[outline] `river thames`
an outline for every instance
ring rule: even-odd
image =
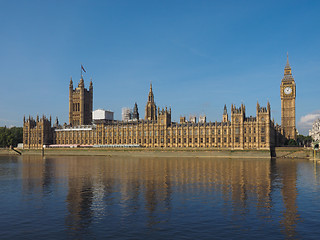
[[[318,239],[320,232],[320,164],[306,159],[295,160],[289,159],[228,159],[192,157],[153,157],[67,156],[52,157],[28,156],[0,156],[0,239],[217,239]]]

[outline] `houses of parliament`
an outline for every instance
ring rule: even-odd
[[[171,109],[156,107],[151,83],[145,110],[145,118],[140,120],[137,105],[135,105],[132,120],[128,121],[109,120],[99,121],[93,121],[93,84],[91,80],[88,90],[85,87],[82,75],[78,86],[74,88],[72,78],[69,85],[69,124],[60,125],[57,119],[53,124],[51,117],[39,116],[34,119],[30,117],[23,119],[23,148],[28,149],[38,149],[44,146],[49,147],[130,147],[135,146],[149,148],[185,148],[234,149],[269,149],[276,146],[281,146],[290,139],[296,139],[295,110],[296,87],[289,62],[287,57],[287,63],[284,69],[284,76],[280,85],[281,107],[281,125],[276,124],[271,118],[271,108],[269,102],[265,108],[256,103],[256,117],[246,116],[246,107],[242,104],[238,107],[232,104],[229,115],[226,105],[224,107],[221,121],[207,122],[205,118],[198,122],[194,121],[187,121],[185,117],[181,117],[179,122],[171,121]]]

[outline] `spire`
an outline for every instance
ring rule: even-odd
[[[90,77],[90,84],[89,89],[93,89],[92,77],[91,79]]]
[[[154,102],[154,97],[152,88],[152,84],[150,81],[150,89],[148,98],[148,102]]]
[[[139,120],[139,115],[137,103],[135,103],[133,111],[133,119],[135,120]]]
[[[82,75],[78,86],[79,87],[84,87],[84,81]]]
[[[225,103],[224,108],[223,116],[224,115],[228,114],[227,113],[227,108]]]
[[[291,75],[291,68],[289,63],[288,52],[287,53],[287,61],[284,71],[284,75]]]

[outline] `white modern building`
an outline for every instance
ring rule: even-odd
[[[114,119],[114,112],[107,110],[102,109],[98,109],[94,111],[93,110],[92,116],[93,118],[93,122],[102,121],[113,121]]]
[[[206,123],[206,115],[200,115],[199,118],[199,123]]]
[[[313,141],[320,141],[320,118],[316,120],[315,120],[313,124],[313,126],[311,130],[309,130],[309,137],[310,135],[313,139]]]
[[[189,116],[189,121],[192,123],[196,123],[196,116],[192,115]]]
[[[127,107],[123,107],[125,108],[122,108],[122,121],[129,121],[131,119],[132,113],[132,109],[131,109]]]

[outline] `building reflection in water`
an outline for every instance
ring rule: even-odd
[[[176,206],[180,207],[193,198],[208,196],[213,198],[207,200],[206,204],[215,204],[216,199],[222,198],[222,213],[232,211],[231,218],[242,218],[250,211],[255,211],[257,216],[267,221],[271,221],[275,203],[272,198],[275,191],[280,190],[284,205],[284,209],[280,223],[285,235],[293,238],[296,234],[295,229],[299,218],[296,200],[297,196],[296,180],[297,176],[297,165],[290,161],[282,160],[278,161],[265,159],[221,159],[199,158],[180,158],[96,157],[48,157],[43,159],[39,157],[23,156],[23,189],[25,193],[33,192],[41,195],[52,192],[57,178],[66,183],[62,186],[67,187],[66,208],[68,213],[65,218],[65,225],[72,234],[89,233],[92,222],[98,222],[109,216],[117,217],[119,223],[125,222],[137,213],[145,213],[145,226],[152,227],[162,222],[170,220],[171,212]]]
[[[296,185],[297,177],[297,165],[295,161],[289,160],[279,160],[276,165],[277,169],[277,172],[282,182],[281,186],[282,186],[281,192],[282,192],[284,206],[285,208],[283,212],[283,216],[280,222],[281,225],[285,234],[288,238],[292,238],[297,237],[296,228],[298,221],[300,218],[298,214],[298,210],[296,202],[297,200],[297,189]]]

